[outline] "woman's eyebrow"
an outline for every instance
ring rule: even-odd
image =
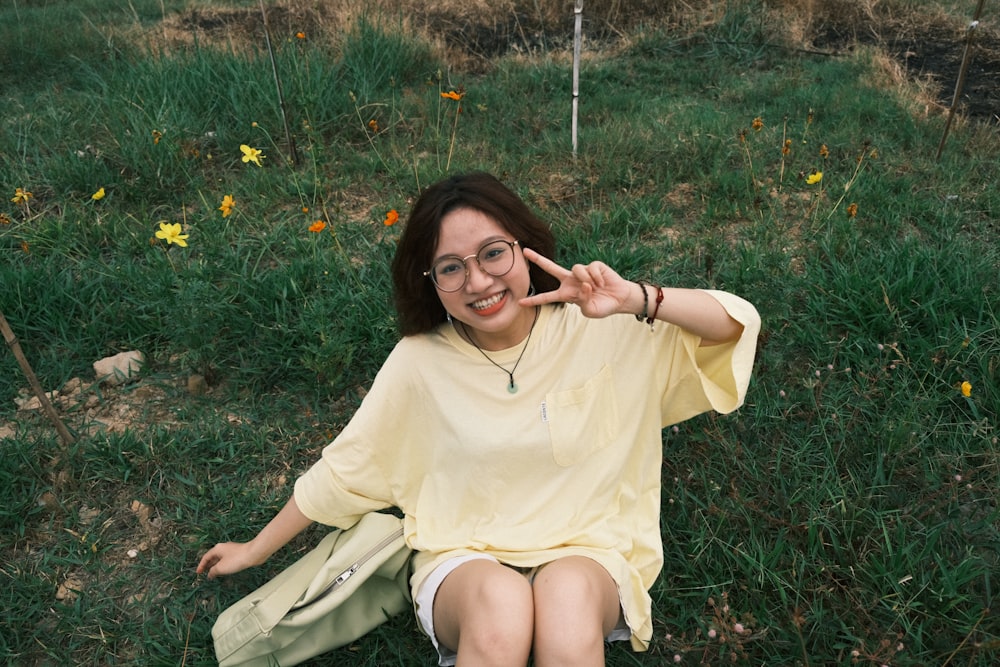
[[[507,241],[507,238],[503,235],[493,235],[495,236],[488,237],[480,243],[476,250],[476,254],[485,246],[499,240]],[[464,256],[457,253],[446,253],[432,258],[432,264],[445,258],[454,257],[462,259]]]

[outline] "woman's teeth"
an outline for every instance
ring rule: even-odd
[[[495,305],[500,302],[507,292],[502,292],[491,297],[473,302],[472,307],[477,310],[483,310]]]

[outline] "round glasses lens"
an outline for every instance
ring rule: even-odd
[[[436,263],[432,269],[431,275],[434,282],[441,290],[450,292],[458,290],[462,288],[466,280],[466,268],[463,260],[456,257],[447,257]]]
[[[514,254],[511,244],[505,241],[496,241],[484,246],[477,255],[477,259],[480,266],[487,273],[494,276],[501,276],[506,274],[513,267],[514,259]]]

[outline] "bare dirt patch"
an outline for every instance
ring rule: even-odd
[[[967,24],[942,16],[933,15],[908,17],[868,16],[848,22],[826,22],[818,27],[811,41],[816,48],[838,52],[853,50],[860,46],[876,47],[900,65],[910,79],[933,85],[938,103],[946,109],[951,106],[970,30]],[[959,100],[958,111],[968,118],[993,123],[1000,122],[1000,39],[1000,31],[983,22],[972,30],[966,79]]]

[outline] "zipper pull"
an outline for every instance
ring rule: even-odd
[[[360,566],[360,563],[356,563],[340,574],[334,581],[329,588],[333,589],[341,585],[354,574],[356,573]]]

